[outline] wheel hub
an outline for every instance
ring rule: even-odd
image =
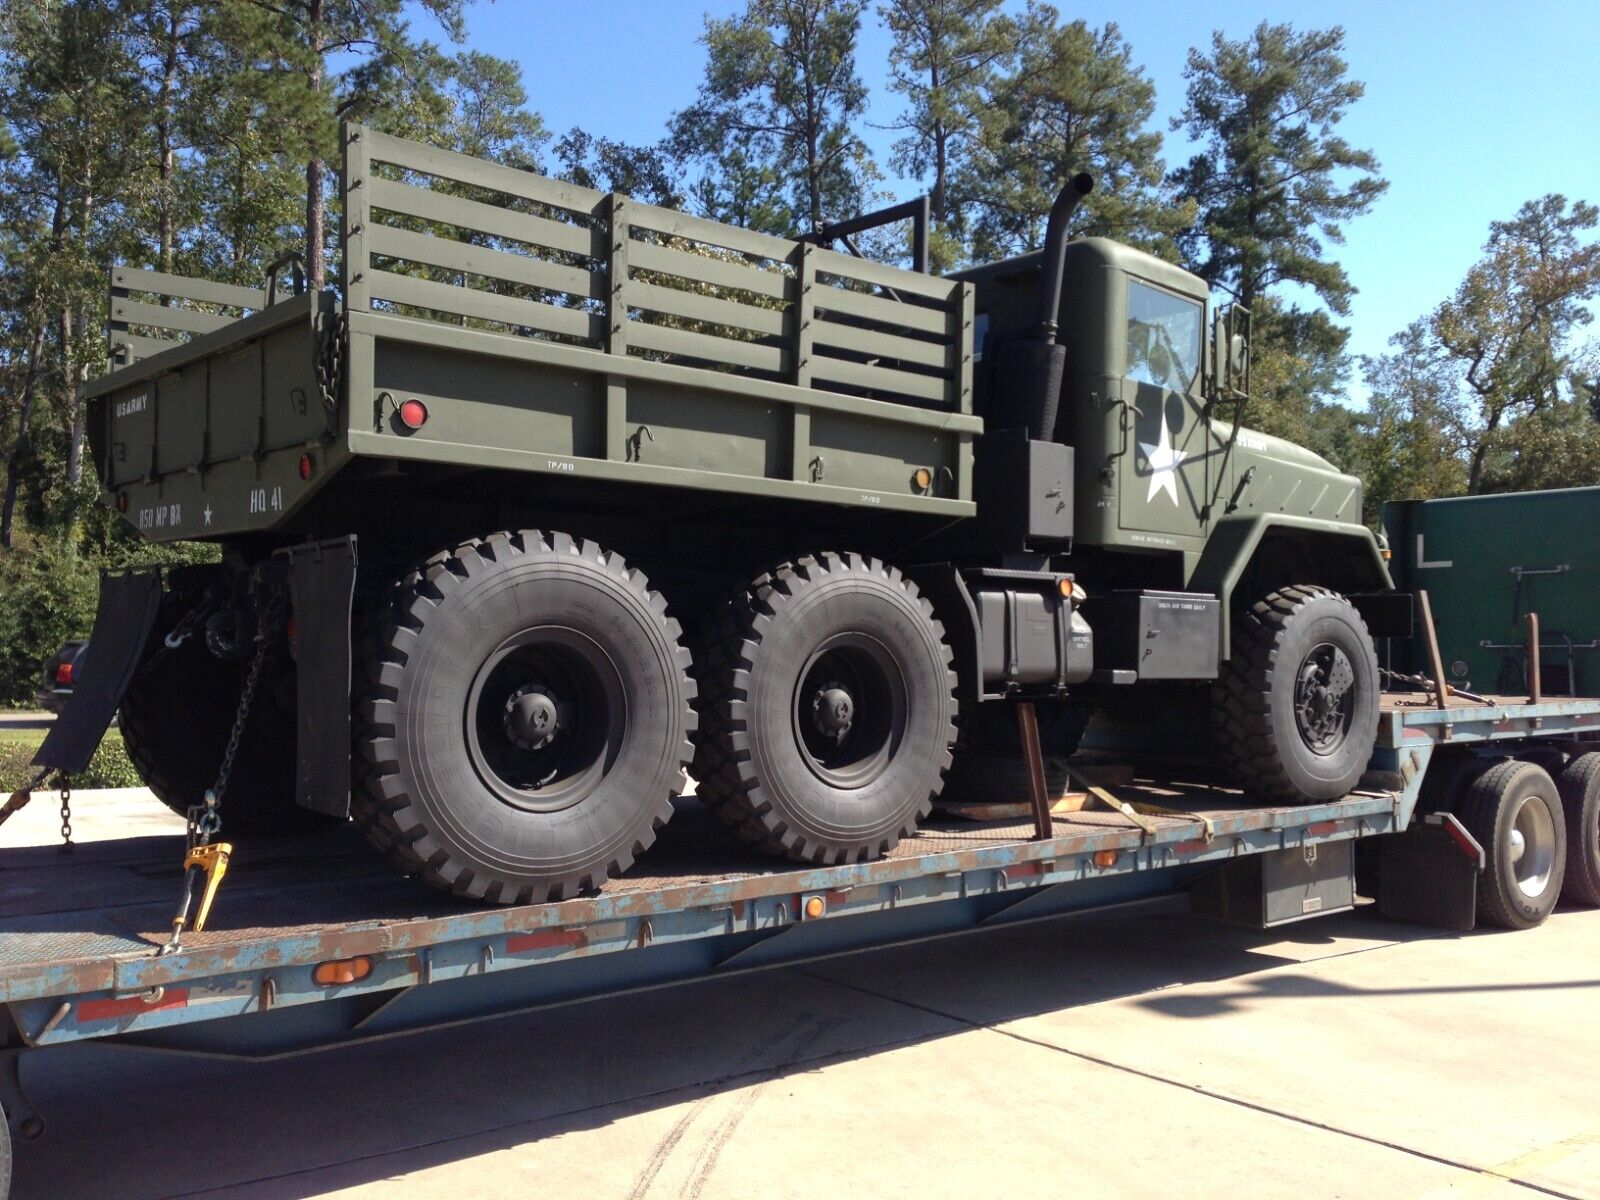
[[[813,721],[816,729],[826,737],[841,741],[849,732],[855,716],[855,702],[849,690],[837,683],[833,683],[815,693],[811,704]]]
[[[1355,673],[1349,658],[1341,648],[1325,642],[1313,648],[1303,661],[1295,680],[1295,712],[1298,729],[1307,746],[1319,754],[1334,753],[1342,744],[1349,729],[1354,707]]]
[[[555,698],[544,689],[535,685],[526,685],[512,693],[505,705],[504,721],[507,737],[516,745],[525,750],[538,750],[549,744],[561,730],[560,707]]]

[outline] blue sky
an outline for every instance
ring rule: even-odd
[[[1349,224],[1346,246],[1335,250],[1359,290],[1350,320],[1354,353],[1380,353],[1390,335],[1446,297],[1477,256],[1491,220],[1509,217],[1524,200],[1554,191],[1600,203],[1600,0],[1528,0],[1514,7],[1474,0],[1426,0],[1210,5],[1172,0],[1070,0],[1057,5],[1066,17],[1118,24],[1157,90],[1157,127],[1164,130],[1183,102],[1183,66],[1190,46],[1208,44],[1214,27],[1239,38],[1264,18],[1310,27],[1344,25],[1350,73],[1368,87],[1341,127],[1344,137],[1377,153],[1391,187],[1372,213]],[[655,141],[671,113],[692,101],[703,69],[703,15],[727,15],[744,7],[740,0],[479,0],[468,8],[468,45],[519,62],[532,106],[558,134],[577,124],[594,133],[634,142]],[[889,38],[873,17],[863,29],[857,64],[870,92],[869,122],[892,123],[900,101],[883,83]],[[1166,134],[1168,166],[1188,156],[1180,135]],[[869,128],[868,141],[884,160],[894,134]],[[921,191],[913,180],[895,182],[902,198]]]

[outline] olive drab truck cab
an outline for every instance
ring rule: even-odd
[[[203,802],[239,726],[220,818],[233,831],[352,817],[399,867],[465,897],[507,904],[584,892],[646,852],[688,779],[738,840],[809,863],[841,863],[883,856],[928,813],[952,767],[1017,760],[1019,725],[1070,754],[1088,712],[1121,696],[1204,698],[1223,760],[1256,796],[1324,800],[1354,788],[1374,744],[1378,687],[1372,635],[1404,624],[1372,536],[1360,523],[1360,483],[1309,452],[1234,423],[1248,384],[1248,313],[1208,317],[1208,289],[1192,274],[1114,241],[1066,238],[1071,208],[1094,184],[1082,175],[1062,190],[1041,252],[941,278],[866,261],[828,245],[879,216],[792,240],[759,234],[349,126],[345,131],[341,287],[322,293],[223,286],[119,266],[112,275],[112,370],[85,390],[104,499],[147,538],[217,541],[221,564],[108,577],[92,638],[91,679],[39,756],[45,766],[79,768],[116,710],[134,758],[158,795],[178,810]]]

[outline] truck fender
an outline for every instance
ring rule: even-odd
[[[137,668],[159,608],[162,594],[162,574],[157,568],[102,574],[97,612],[91,632],[81,680],[76,681],[67,708],[54,723],[31,763],[35,766],[75,774],[85,769],[117,710]]]
[[[1393,585],[1375,535],[1365,526],[1282,514],[1228,515],[1213,522],[1211,533],[1188,582],[1188,590],[1220,597],[1221,657],[1225,661],[1231,653],[1232,598],[1267,534],[1279,531],[1292,531],[1320,560],[1331,552],[1342,552],[1347,564],[1346,576],[1300,582],[1321,582],[1349,594],[1393,591]]]
[[[296,665],[296,802],[307,809],[341,818],[349,816],[352,670],[351,615],[356,569],[356,538],[352,536],[290,547],[275,552],[288,560],[288,584],[294,624],[293,651]]]

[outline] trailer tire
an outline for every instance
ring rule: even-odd
[[[1600,753],[1590,751],[1573,757],[1555,779],[1564,809],[1567,841],[1566,868],[1562,894],[1567,901],[1600,907]]]
[[[1294,585],[1274,591],[1242,611],[1235,620],[1231,657],[1223,666],[1212,692],[1213,727],[1224,763],[1249,794],[1258,799],[1290,802],[1335,800],[1356,787],[1371,758],[1378,722],[1378,666],[1374,644],[1357,610],[1345,597],[1322,586]]]
[[[203,801],[204,792],[215,785],[248,670],[249,662],[225,662],[210,654],[200,636],[193,636],[152,662],[177,617],[168,604],[155,626],[145,652],[145,665],[137,670],[119,708],[119,726],[128,758],[161,803],[180,815]],[[247,720],[219,810],[227,835],[274,836],[328,829],[335,819],[295,804],[296,732],[293,712],[279,703],[274,684],[283,682],[287,668],[269,658]]]
[[[1566,842],[1563,809],[1555,782],[1539,765],[1514,758],[1493,763],[1464,785],[1455,812],[1485,851],[1486,865],[1478,877],[1478,911],[1481,920],[1506,929],[1529,929],[1542,923],[1555,906],[1561,892],[1566,861]]]
[[[956,703],[952,654],[930,604],[901,572],[877,559],[846,553],[824,553],[786,563],[759,577],[721,612],[707,661],[702,666],[702,734],[697,762],[701,797],[742,840],[775,854],[822,865],[869,860],[884,855],[927,816],[950,765]]]
[[[401,581],[377,636],[367,643],[357,737],[365,799],[354,810],[370,840],[403,869],[457,895],[492,903],[526,903],[570,898],[629,868],[669,818],[689,760],[695,688],[678,624],[643,574],[594,543],[561,533],[524,532],[492,534],[435,555]],[[440,719],[441,694],[461,709]]]

